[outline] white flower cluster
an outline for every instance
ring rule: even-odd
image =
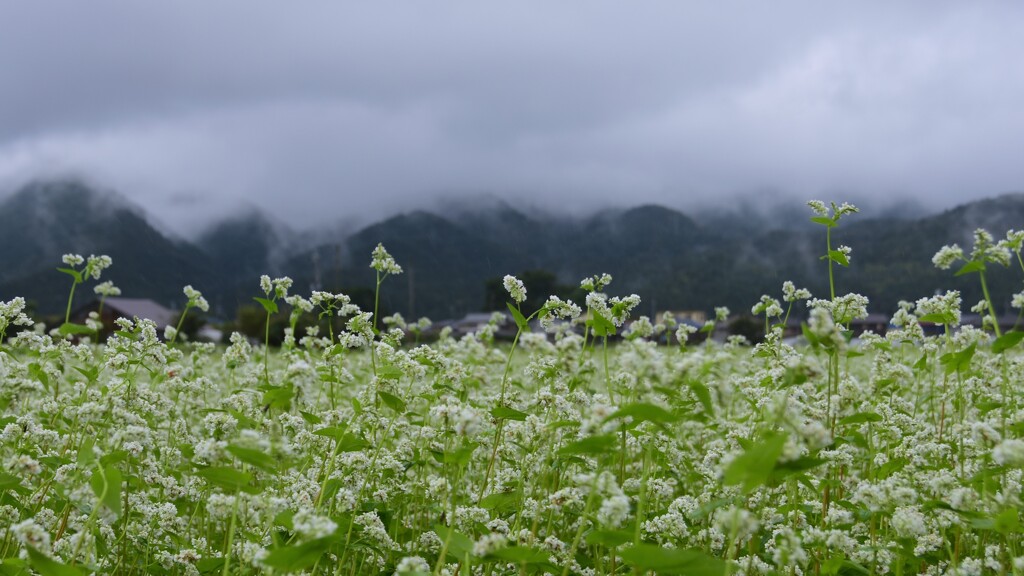
[[[397,275],[402,273],[402,269],[391,255],[387,251],[380,242],[373,251],[370,267],[382,274],[393,274]]]

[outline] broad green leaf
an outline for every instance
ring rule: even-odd
[[[818,216],[810,218],[812,222],[820,224],[830,228],[837,226],[836,221],[831,218],[827,217]]]
[[[519,564],[538,564],[550,562],[550,552],[546,552],[536,548],[521,546],[511,546],[494,551],[487,556],[490,558],[495,558],[509,562],[513,562]]]
[[[605,337],[614,335],[616,333],[616,329],[613,323],[598,312],[593,310],[590,311],[591,318],[587,322],[596,336]]]
[[[274,314],[278,313],[279,309],[276,301],[264,298],[254,297],[254,300],[261,304],[265,311],[269,314]]]
[[[714,415],[714,408],[712,403],[712,399],[710,391],[706,385],[697,380],[690,380],[688,383],[689,388],[697,398],[707,415],[713,417]]]
[[[308,412],[299,410],[300,415],[308,424],[313,425],[320,424],[323,420],[315,414]]]
[[[6,558],[0,563],[0,575],[7,576],[24,576],[28,574],[28,564],[22,559],[15,557],[12,557]]]
[[[466,442],[460,447],[454,450],[444,453],[444,461],[447,463],[453,463],[460,467],[466,466],[469,462],[473,452],[479,445],[478,443],[470,442]]]
[[[634,533],[626,530],[596,530],[587,534],[585,541],[589,545],[597,545],[612,548],[620,546],[633,540],[635,535]]]
[[[827,463],[827,460],[821,458],[809,456],[803,456],[796,459],[777,464],[770,474],[768,483],[771,485],[777,485],[787,478],[797,475]]]
[[[30,546],[26,546],[29,557],[29,561],[33,569],[37,571],[42,576],[81,576],[84,574],[78,568],[64,564],[49,557],[43,553]]]
[[[725,574],[726,566],[725,561],[710,556],[698,549],[689,549],[667,548],[651,544],[640,544],[635,546],[616,552],[625,562],[642,570],[653,570],[660,574],[685,574],[691,576],[719,576]]]
[[[76,270],[69,268],[57,268],[56,270],[60,272],[64,273],[74,278],[76,283],[82,283],[83,279],[81,271]]]
[[[199,469],[195,473],[196,475],[203,478],[209,483],[230,492],[242,491],[255,494],[262,492],[260,488],[254,487],[250,485],[253,478],[251,474],[230,467],[218,466]]]
[[[562,456],[571,455],[599,455],[614,452],[617,447],[619,440],[617,436],[613,435],[600,435],[598,436],[589,436],[571,443],[558,450],[558,455]]]
[[[338,538],[334,535],[298,544],[281,547],[270,551],[261,562],[273,568],[288,572],[300,571],[313,566]]]
[[[44,388],[48,390],[50,389],[50,381],[49,376],[41,366],[40,364],[33,362],[28,365],[29,374],[43,384]]]
[[[969,369],[971,361],[976,350],[976,344],[973,344],[960,352],[952,352],[945,354],[940,357],[940,361],[944,368],[946,374],[951,374],[957,372],[962,372]]]
[[[339,452],[351,452],[360,451],[370,446],[369,442],[351,433],[347,432],[344,427],[333,426],[319,429],[312,433],[319,435],[332,438],[337,442],[336,449]]]
[[[384,403],[386,405],[397,413],[401,414],[405,412],[406,408],[406,404],[402,399],[397,396],[381,390],[378,391],[378,395]]]
[[[347,433],[347,426],[329,426],[314,430],[313,434],[334,439],[340,441]]]
[[[1024,331],[1010,331],[995,340],[992,346],[993,353],[999,354],[1018,345],[1024,338]]]
[[[72,335],[90,335],[95,334],[95,331],[91,328],[85,325],[77,324],[69,322],[64,322],[59,328],[59,334],[63,336]]]
[[[958,270],[955,274],[955,276],[959,276],[967,274],[974,272],[982,272],[986,270],[985,262],[979,261],[970,261]]]
[[[876,422],[882,421],[882,417],[878,414],[874,412],[860,412],[840,419],[837,424],[842,425],[857,424],[861,423]]]
[[[498,406],[490,411],[491,416],[497,419],[503,419],[519,421],[525,421],[528,415],[529,414],[504,406]]]
[[[101,469],[98,465],[90,478],[90,484],[94,493],[101,501],[105,505],[113,511],[116,515],[120,516],[122,509],[121,492],[122,488],[121,484],[123,479],[121,474],[116,468],[111,465],[106,465]]]
[[[447,553],[456,561],[462,562],[467,556],[471,557],[474,543],[469,537],[445,526],[439,524],[432,527],[436,535],[444,542],[448,542]]]
[[[612,420],[619,419],[632,418],[632,421],[637,424],[647,421],[664,426],[664,425],[678,421],[679,417],[659,406],[648,403],[631,403],[624,406],[609,416],[605,418],[606,422]]]
[[[528,321],[518,309],[511,302],[507,302],[507,306],[510,311],[519,330],[523,332],[529,332],[530,330]]]
[[[945,325],[948,324],[952,324],[955,322],[955,318],[952,313],[931,313],[920,316],[918,319],[919,323],[929,323]]]
[[[787,437],[785,433],[770,432],[759,441],[733,460],[725,471],[723,482],[727,485],[741,484],[744,491],[748,492],[766,482],[782,453]]]
[[[263,405],[282,410],[288,410],[291,405],[291,401],[295,395],[294,389],[289,385],[288,386],[272,387],[267,388],[264,392],[262,400]]]
[[[401,369],[396,366],[389,364],[383,364],[378,367],[377,377],[381,379],[394,380],[400,380],[404,374]]]
[[[845,253],[837,250],[831,250],[828,255],[830,260],[842,266],[847,267],[849,266],[849,261]]]
[[[85,468],[91,465],[95,460],[95,456],[93,449],[95,442],[94,438],[90,437],[86,437],[83,441],[77,453],[76,462],[79,469]]]
[[[520,503],[520,498],[518,492],[501,492],[491,494],[479,501],[479,506],[485,509],[494,511],[501,515],[507,513],[516,511],[519,507]]]
[[[271,472],[276,472],[281,461],[257,449],[243,447],[235,445],[229,445],[226,449],[241,461],[266,471]]]

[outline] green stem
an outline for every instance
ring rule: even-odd
[[[979,272],[983,294],[988,306],[989,313],[993,322],[993,328],[997,338],[1001,336],[998,320],[986,282],[984,271],[983,270]]]
[[[378,332],[377,327],[377,323],[379,308],[379,304],[380,288],[383,280],[387,274],[382,277],[379,271],[375,274],[377,274],[375,294],[374,309],[372,319],[372,330],[374,338],[370,343],[371,357],[371,364],[374,376],[377,377],[377,372],[375,358],[375,346],[376,336]]]
[[[234,497],[232,512],[224,555],[224,564],[222,572],[222,576],[226,576],[230,573],[229,569],[230,563],[231,551],[235,530],[237,516],[239,495],[236,493]]]
[[[826,258],[828,262],[829,283],[830,291],[830,296],[833,301],[836,297],[834,284],[833,261],[831,257],[831,227],[826,227],[826,241],[827,247]]]
[[[187,304],[180,317],[176,327],[175,332],[170,340],[169,344],[174,344],[180,331],[187,313],[191,306],[191,303]],[[102,300],[101,302],[101,308],[102,306]]]
[[[65,324],[70,322],[70,315],[74,293],[78,283],[78,280],[73,280],[72,287],[70,291],[66,309]]]
[[[268,385],[270,384],[269,375],[269,328],[271,317],[271,315],[268,310],[265,328],[265,338],[264,361],[264,366],[265,380]]]

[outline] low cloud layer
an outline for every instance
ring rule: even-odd
[[[0,8],[0,68],[5,71],[0,100],[0,187],[8,190],[30,178],[76,175],[118,190],[183,232],[246,204],[260,206],[299,228],[430,205],[436,197],[487,194],[512,202],[568,211],[653,201],[683,207],[750,197],[751,191],[773,190],[792,198],[917,199],[937,207],[1024,188],[1024,75],[1019,64],[1024,38],[1016,28],[1024,12],[1021,3],[906,2],[838,5],[807,2],[724,2],[703,6],[679,2],[356,3],[188,2],[15,3]]]

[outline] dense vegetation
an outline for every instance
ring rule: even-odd
[[[304,316],[343,319],[342,329],[291,331],[278,349],[233,334],[229,347],[183,343],[172,327],[161,338],[151,321],[122,319],[104,345],[91,342],[97,323],[31,327],[21,297],[0,304],[0,574],[83,574],[637,574],[1020,574],[1024,569],[1020,512],[1024,474],[1024,360],[1019,345],[1024,333],[961,326],[961,293],[951,291],[901,304],[887,333],[850,339],[848,323],[867,314],[868,298],[838,291],[837,271],[851,264],[851,251],[832,236],[855,207],[811,203],[822,253],[823,298],[791,283],[755,301],[750,311],[764,322],[765,340],[752,348],[741,339],[695,341],[696,331],[711,332],[729,313],[721,307],[702,329],[638,315],[642,300],[635,294],[616,296],[611,275],[584,278],[579,303],[553,296],[531,310],[526,287],[513,275],[501,279],[516,335],[512,344],[494,342],[501,316],[471,335],[418,346],[414,336],[425,327],[394,315],[378,322],[379,300],[365,311],[341,293],[294,294],[292,279],[261,277],[256,300],[268,321],[283,309],[294,328]],[[942,246],[933,261],[985,286],[993,269],[1019,265],[1024,233],[1010,231],[1000,242],[979,229],[972,252]],[[65,255],[62,270],[75,292],[107,273],[110,258]],[[369,265],[376,295],[405,270],[378,244]],[[802,345],[783,342],[781,325],[796,308],[810,309]],[[187,286],[184,315],[209,307],[201,292]],[[985,318],[993,318],[990,296],[973,308]],[[540,319],[545,332],[530,332],[531,319]],[[938,336],[925,335],[924,325],[940,327]]]

